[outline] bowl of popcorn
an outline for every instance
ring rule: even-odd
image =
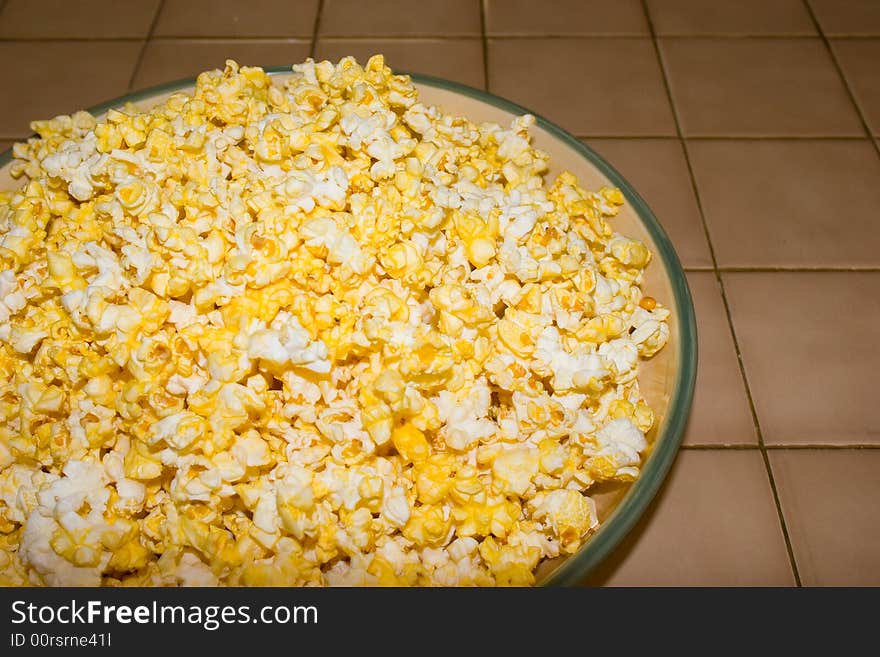
[[[505,100],[443,80],[394,74],[379,55],[361,65],[352,58],[267,70],[235,64],[85,111],[32,123],[35,136],[0,158],[0,584],[64,586],[314,585],[485,586],[578,583],[617,545],[654,496],[676,454],[692,399],[696,358],[694,314],[683,271],[666,235],[642,199],[607,163],[564,131]]]

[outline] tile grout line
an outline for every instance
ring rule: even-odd
[[[565,40],[588,39],[648,39],[652,38],[651,34],[635,32],[620,32],[616,33],[518,33],[491,34],[492,38],[516,40],[533,39],[558,39]],[[687,39],[758,40],[756,39],[778,40],[797,39],[801,40],[818,38],[819,34],[793,34],[771,33],[766,34],[752,33],[715,33],[668,34],[657,35],[657,38],[682,40]],[[865,36],[843,37],[854,39],[860,38],[867,39],[877,37]]]
[[[446,33],[444,34],[395,34],[368,36],[361,34],[352,34],[324,35],[324,40],[356,40],[360,41],[383,40],[394,41],[417,40],[461,40],[474,41],[482,39],[482,34]],[[310,35],[276,35],[272,36],[256,35],[194,35],[164,35],[150,37],[155,41],[191,40],[196,41],[301,41],[307,39]],[[638,34],[536,34],[526,35],[486,35],[486,38],[505,40],[553,39],[558,40],[588,40],[595,39],[620,40],[627,39],[650,40],[650,36]],[[142,37],[115,36],[99,37],[51,36],[19,37],[0,37],[0,43],[61,42],[100,42],[113,41],[134,42],[143,41]],[[823,39],[818,35],[752,35],[694,34],[692,35],[663,35],[658,38],[667,39],[745,40],[750,39],[784,40],[801,39]],[[833,39],[854,41],[863,40],[877,40],[880,36],[868,35],[834,35]]]
[[[108,42],[140,42],[144,40],[144,37],[121,36],[97,37],[86,37],[66,36],[60,37],[45,36],[41,37],[0,37],[0,43],[23,43],[46,42],[93,42],[97,43]]]
[[[724,273],[873,273],[880,272],[880,267],[874,266],[852,266],[830,267],[809,267],[793,266],[789,267],[779,266],[764,266],[744,267],[731,266],[727,267],[718,267],[719,272]]]
[[[487,7],[487,0],[479,0],[481,34],[481,38],[483,62],[484,84],[484,88],[488,93],[489,89],[489,53],[487,31],[486,27]]]
[[[482,34],[454,33],[397,34],[388,34],[366,35],[362,34],[325,34],[321,35],[322,40],[331,41],[477,41],[482,38]],[[231,40],[250,38],[256,39],[261,37],[224,37]],[[197,37],[162,37],[167,39],[174,38],[199,38]],[[277,38],[297,38],[295,37],[273,37]],[[214,37],[201,37],[205,38],[216,38]]]
[[[563,33],[501,34],[486,34],[488,38],[514,40],[544,39],[567,40],[603,39],[609,40],[622,39],[635,39],[650,40],[650,35],[633,32],[625,33],[583,33],[579,34]],[[750,34],[695,33],[691,34],[671,34],[657,35],[660,39],[691,40],[703,39],[708,40],[792,40],[821,39],[821,35],[791,34]],[[329,39],[352,39],[365,40],[452,39],[475,40],[482,38],[480,34],[451,32],[434,34],[393,34],[365,35],[361,33],[324,35]],[[142,37],[107,36],[77,37],[73,36],[0,36],[0,42],[65,41],[88,41],[97,42],[111,40],[140,41]],[[192,39],[196,40],[209,39],[237,40],[264,39],[304,39],[308,35],[290,36],[239,35],[185,35],[155,35],[154,40]],[[880,35],[841,35],[832,35],[834,39],[854,41],[878,39]]]
[[[830,444],[782,444],[764,445],[763,449],[759,444],[722,444],[697,443],[680,446],[684,450],[707,450],[730,451],[758,450],[777,451],[793,450],[814,451],[871,450],[880,450],[880,444],[868,444],[852,443],[836,445]]]
[[[196,35],[182,36],[151,36],[151,42],[173,42],[177,41],[196,42],[248,42],[271,43],[295,41],[307,41],[310,35],[289,36],[230,36],[214,35],[210,36]],[[143,41],[145,37],[127,37],[123,36],[103,37],[74,37],[66,36],[62,37],[5,38],[0,36],[0,43],[14,44],[19,43],[111,43],[115,42],[134,43]]]
[[[429,40],[435,41],[440,40],[446,41],[449,40],[477,41],[481,39],[483,35],[476,33],[452,32],[445,33],[385,34],[366,35],[362,33],[358,34],[347,34],[343,33],[331,34],[324,34],[322,38],[329,41],[339,41],[343,40],[350,41],[386,41]]]
[[[310,38],[311,34],[285,35],[274,35],[270,36],[260,35],[187,35],[171,35],[151,36],[152,40],[157,42],[180,41],[240,41],[263,42],[304,41]],[[412,40],[417,41],[438,41],[457,40],[476,41],[480,39],[480,35],[452,34],[427,34],[423,35],[384,35],[374,36],[354,35],[324,36],[324,40],[333,41],[345,40],[350,41],[373,41],[377,40],[400,41]],[[0,37],[0,43],[66,42],[92,42],[96,43],[117,41],[122,42],[137,42],[142,41],[144,37],[115,36],[103,37],[78,37],[72,36],[54,37],[50,36],[36,37]]]
[[[852,443],[839,445],[823,444],[782,444],[765,446],[765,449],[773,451],[776,450],[810,450],[823,451],[846,450],[875,450],[880,449],[880,444],[867,444]]]
[[[140,70],[145,53],[164,7],[164,0],[159,0],[156,11],[154,15],[145,38],[142,45],[128,84],[128,91],[132,90],[136,77]]]
[[[697,444],[685,445],[681,445],[680,449],[687,451],[756,451],[760,449],[759,445],[755,444],[751,445],[739,444],[701,444]]]
[[[404,41],[409,39],[458,40],[476,41],[485,37],[490,38],[489,34],[471,34],[464,32],[449,32],[441,34],[386,34],[368,35],[352,33],[348,34],[325,34],[323,38],[365,41]],[[512,41],[525,41],[531,39],[556,39],[566,41],[573,41],[591,39],[640,39],[646,41],[652,38],[645,34],[628,33],[614,34],[491,34],[492,39],[508,39]],[[307,35],[270,35],[214,34],[210,35],[198,34],[170,34],[154,37],[156,41],[166,41],[189,40],[197,41],[217,39],[227,41],[236,41],[292,39],[305,39]],[[0,43],[43,41],[141,41],[142,37],[128,36],[0,36]],[[702,34],[678,35],[672,34],[661,37],[667,39],[818,39],[818,35],[723,35]],[[866,37],[834,37],[844,39],[873,39],[878,37],[864,36]]]
[[[314,60],[317,47],[318,37],[320,26],[321,17],[323,12],[324,4],[324,0],[318,0],[315,19],[313,26],[309,55],[307,55]]]
[[[863,134],[817,135],[808,134],[802,135],[760,134],[726,135],[694,134],[686,136],[689,141],[801,141],[859,141],[867,139]]]
[[[810,267],[792,266],[788,267],[782,266],[745,266],[741,267],[733,266],[728,267],[720,266],[716,269],[721,273],[875,273],[880,272],[880,267],[872,266]],[[715,269],[710,265],[683,266],[685,272],[709,272]]]
[[[878,157],[880,157],[880,146],[874,136],[863,111],[836,55],[827,36],[821,26],[812,8],[807,0],[802,0],[805,8],[810,18],[818,32],[821,40],[825,47],[831,59],[835,69],[858,116],[867,138],[871,140]]]
[[[763,459],[795,583],[798,588],[802,585],[795,556],[781,504],[773,472],[765,446],[763,436],[749,384],[727,297],[709,229],[694,172],[686,139],[685,139],[677,106],[674,100],[665,64],[646,0],[640,0],[647,21],[665,90],[670,104],[676,128],[682,147],[694,194],[708,246],[717,283],[718,284],[737,358],[758,441],[758,448]]]
[[[866,140],[865,135],[726,135],[690,135],[686,138],[690,141],[862,141]],[[624,134],[592,134],[588,135],[574,135],[578,140],[601,139],[632,140],[665,140],[679,139],[678,135],[662,134],[646,134],[642,135]]]

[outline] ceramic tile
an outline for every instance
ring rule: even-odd
[[[125,93],[130,78],[142,46],[137,42],[103,41],[99,42],[30,41],[0,43],[0,61],[15,62],[14,66],[6,66],[0,76],[5,92],[6,102],[0,104],[0,136],[15,136],[28,134],[30,122],[86,108]]]
[[[318,0],[249,0],[245,2],[238,0],[166,0],[156,25],[155,35],[165,37],[312,37],[318,5]]]
[[[876,233],[876,213],[880,203],[880,158],[869,140],[701,140],[688,143],[696,181],[719,267],[848,267],[880,265],[880,253],[876,241],[865,237]]]
[[[647,0],[647,6],[655,31],[659,35],[816,35],[815,26],[802,0],[713,0],[709,2],[702,0]]]
[[[653,44],[650,39],[630,38],[605,38],[587,39],[489,39],[489,87],[492,92],[511,99],[543,115],[578,136],[645,136],[676,135],[675,125]]]
[[[486,4],[486,33],[493,36],[576,35],[611,34],[622,35],[648,35],[649,31],[641,3],[637,0],[618,0],[610,3],[602,0],[557,0],[550,6],[530,0],[489,0]]]
[[[618,548],[585,583],[593,585],[632,586],[777,586],[793,584],[793,577],[764,462],[758,450],[685,450],[680,453],[665,485],[644,516]]]
[[[145,38],[159,6],[159,0],[127,0],[124,10],[120,10],[119,3],[112,0],[80,0],[74,3],[67,0],[8,0],[0,13],[0,37],[21,39],[58,38]]]
[[[409,0],[373,0],[368,5],[358,0],[324,0],[319,33],[324,36],[479,36],[481,32],[479,0],[447,0],[443,2],[413,2]]]
[[[789,534],[803,584],[809,586],[880,586],[880,505],[875,503],[880,497],[880,450],[771,450],[769,456]]]
[[[880,272],[833,272],[763,273],[750,272],[722,274],[734,326],[765,444],[880,444],[880,417],[877,413],[876,375],[880,368],[880,352],[873,347],[880,322]]]
[[[690,136],[862,136],[864,131],[855,109],[821,39],[773,39],[759,38],[739,39],[667,38],[660,40],[661,49],[684,135]]]

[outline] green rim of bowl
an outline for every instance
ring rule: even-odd
[[[620,173],[593,150],[569,133],[537,113],[513,102],[484,91],[445,79],[420,74],[400,72],[419,84],[439,88],[470,97],[516,115],[532,114],[540,127],[577,152],[598,169],[617,187],[632,206],[653,240],[660,259],[671,283],[679,332],[677,379],[664,424],[658,428],[653,451],[648,457],[640,474],[608,518],[577,552],[566,559],[541,582],[541,586],[570,586],[579,584],[610,554],[637,522],[661,486],[678,452],[691,407],[695,383],[697,360],[697,331],[692,299],[683,268],[669,238],[646,202]],[[162,94],[193,86],[195,78],[185,78],[125,95],[92,107],[87,111],[96,116],[130,102],[134,103]],[[265,72],[273,76],[292,72],[290,66],[264,67]],[[11,148],[0,155],[0,168],[12,160]]]

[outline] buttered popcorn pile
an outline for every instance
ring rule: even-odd
[[[589,488],[598,481],[635,479],[653,417],[635,381],[640,361],[664,347],[669,313],[638,287],[651,255],[644,245],[614,232],[609,222],[624,201],[618,190],[584,191],[570,173],[546,183],[547,155],[530,147],[531,115],[515,119],[509,128],[470,122],[421,104],[409,77],[393,75],[378,55],[361,67],[354,59],[297,65],[284,83],[236,63],[200,75],[194,93],[177,93],[146,113],[127,107],[98,121],[83,112],[33,124],[39,136],[14,148],[20,188],[0,195],[0,583],[56,585],[526,585],[541,559],[575,552],[598,523]]]

